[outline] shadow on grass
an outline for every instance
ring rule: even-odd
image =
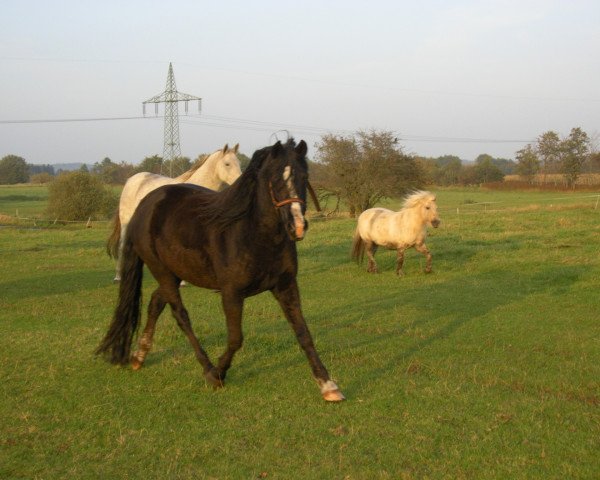
[[[396,366],[403,363],[419,352],[450,336],[460,328],[496,309],[530,296],[542,294],[562,295],[586,273],[586,266],[563,266],[551,265],[532,272],[491,271],[460,278],[461,286],[457,287],[453,281],[412,286],[392,296],[388,288],[368,299],[353,298],[350,312],[347,304],[329,309],[320,309],[318,317],[334,324],[345,344],[344,348],[353,350],[360,356],[365,355],[365,349],[387,356],[384,363],[372,368],[366,367],[363,371],[362,378],[345,379],[344,384],[350,394],[372,378],[383,378]],[[404,320],[395,327],[387,320],[382,328],[370,323],[378,318],[398,316],[402,308],[424,312],[413,322]],[[409,340],[398,341],[404,348],[393,348],[390,338],[404,336],[415,330],[428,331],[437,320],[436,314],[450,320],[443,324],[435,324],[435,333],[422,338],[411,336]],[[328,344],[331,350],[331,342],[337,335],[327,330]],[[343,324],[334,319],[345,318]]]

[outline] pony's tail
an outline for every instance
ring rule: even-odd
[[[132,242],[127,241],[122,252],[123,259],[119,289],[119,298],[112,322],[107,333],[94,353],[104,355],[111,363],[124,365],[130,361],[130,355],[131,345],[138,328],[140,317],[141,291],[143,271],[143,262],[133,248]]]
[[[107,241],[106,248],[108,255],[113,258],[117,259],[119,255],[119,245],[121,234],[121,226],[119,212],[117,211],[113,219],[113,230],[109,237]]]
[[[351,252],[351,257],[359,263],[362,263],[364,257],[365,249],[365,243],[360,235],[357,227],[354,234]]]

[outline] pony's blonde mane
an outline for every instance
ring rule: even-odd
[[[428,201],[435,201],[436,197],[432,192],[419,190],[411,193],[404,197],[403,209],[414,208]]]

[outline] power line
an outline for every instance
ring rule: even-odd
[[[343,129],[336,129],[281,122],[273,122],[213,115],[180,115],[180,122],[189,125],[197,125],[238,130],[271,132],[275,129],[290,129],[298,134],[321,135],[332,133],[352,135],[354,131]],[[455,143],[513,143],[524,144],[533,142],[533,139],[510,139],[436,136],[429,135],[399,134],[399,139],[408,142]],[[150,117],[138,116],[130,117],[86,117],[76,118],[42,119],[0,120],[0,125],[21,124],[68,123],[137,120],[161,119],[165,117],[158,116]]]

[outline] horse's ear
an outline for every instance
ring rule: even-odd
[[[239,143],[238,143],[234,146],[233,150],[236,155],[238,152],[239,147]]]
[[[222,150],[222,152],[224,155],[227,151],[229,147],[228,148],[228,144],[225,144]]]
[[[301,140],[295,149],[296,153],[300,156],[302,157],[306,156],[307,150],[307,145],[305,141],[303,140]]]

